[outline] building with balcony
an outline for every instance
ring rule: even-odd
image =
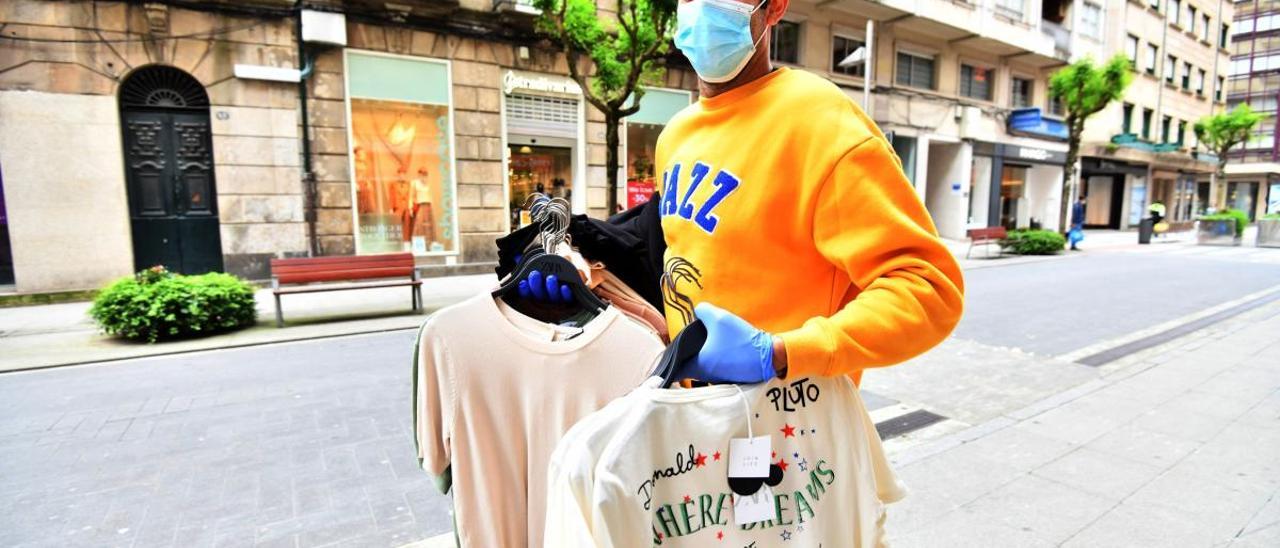
[[[1228,66],[1227,46],[1232,5],[1216,0],[1109,0],[1101,13],[1096,40],[1077,35],[1075,55],[1091,54],[1101,61],[1120,51],[1126,53],[1135,76],[1124,97],[1088,120],[1082,144],[1080,192],[1087,194],[1086,226],[1116,228],[1136,226],[1152,202],[1164,203],[1168,220],[1178,228],[1188,228],[1196,216],[1217,205],[1224,185],[1211,183],[1213,160],[1197,149],[1193,123],[1222,109]]]
[[[1277,116],[1277,101],[1280,97],[1280,0],[1248,0],[1235,3],[1231,43],[1231,62],[1226,91],[1228,110],[1243,102],[1265,117],[1247,143],[1230,153],[1223,206],[1247,211],[1253,219],[1262,214],[1280,212],[1280,148],[1276,144]]]
[[[575,213],[606,214],[605,129],[602,115],[584,101],[564,58],[535,33],[533,10],[525,0],[313,0],[300,13],[294,0],[174,0],[161,2],[13,0],[0,3],[0,225],[0,291],[21,293],[87,289],[157,263],[187,274],[219,269],[258,281],[267,278],[270,257],[412,252],[425,275],[491,271],[497,255],[492,240],[527,221],[521,213],[527,193],[539,191],[569,199]],[[641,110],[624,123],[622,172],[632,196],[645,197],[654,188],[652,152],[662,125],[693,100],[697,82],[691,71],[674,68],[641,99]]]

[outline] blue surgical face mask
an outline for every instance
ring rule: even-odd
[[[751,15],[768,1],[753,6],[732,0],[694,0],[678,4],[677,27],[674,43],[690,61],[694,69],[702,80],[711,83],[724,83],[737,76],[754,54],[761,38],[752,40],[751,31]]]

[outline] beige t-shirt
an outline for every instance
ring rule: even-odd
[[[853,383],[845,376],[778,380],[751,386],[722,385],[688,389],[660,389],[651,381],[582,421],[563,437],[551,460],[544,546],[616,548],[662,546],[815,546],[866,547],[883,546],[883,505],[902,499],[905,492],[884,459],[880,439]],[[770,488],[775,497],[767,520],[738,526],[727,480],[731,439],[750,436],[770,436],[772,453],[766,455],[782,473],[781,482]]]
[[[436,476],[451,468],[458,539],[463,547],[540,547],[545,519],[546,473],[549,457],[561,436],[577,421],[639,385],[647,377],[664,347],[652,332],[610,307],[580,329],[553,326],[520,314],[485,293],[435,313],[421,331],[414,385],[415,436],[423,469]]]

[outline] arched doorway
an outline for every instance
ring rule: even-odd
[[[131,219],[134,266],[138,270],[161,264],[172,271],[189,274],[219,271],[223,268],[213,164],[208,95],[198,81],[181,70],[169,66],[153,65],[138,69],[125,80],[119,94],[128,197]]]

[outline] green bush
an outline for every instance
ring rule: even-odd
[[[89,313],[105,332],[128,339],[151,342],[219,333],[251,325],[257,320],[253,286],[229,274],[213,273],[192,276],[176,275],[158,266],[115,281],[99,293]]]
[[[1280,212],[1278,212],[1269,214],[1263,216],[1262,219],[1267,220],[1280,220]]]
[[[1236,223],[1236,237],[1242,236],[1245,228],[1249,223],[1248,214],[1240,210],[1234,209],[1229,209],[1210,215],[1199,216],[1199,220],[1222,221],[1229,221],[1234,220]]]
[[[1066,244],[1066,240],[1061,234],[1051,230],[1040,230],[1021,229],[1008,232],[1007,237],[1001,241],[1001,246],[1012,253],[1023,255],[1046,255],[1055,254],[1063,250]]]

